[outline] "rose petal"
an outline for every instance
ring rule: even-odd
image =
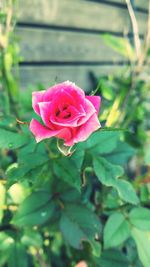
[[[51,121],[53,125],[59,126],[63,127],[61,126],[70,127],[76,127],[78,126],[78,122],[79,118],[80,118],[86,115],[84,111],[82,109],[82,113],[73,106],[69,106],[67,110],[60,113],[59,117],[56,116],[56,114],[52,114],[50,117],[50,121]],[[65,114],[66,111],[66,115],[69,112],[71,115],[71,117],[65,118],[63,117]]]
[[[83,90],[75,85],[75,84],[69,81],[64,81],[66,82],[60,83],[58,84],[53,86],[47,90],[44,96],[44,101],[51,101],[53,97],[55,97],[56,94],[60,92],[61,89],[62,91],[62,89],[72,96],[73,98],[78,96],[79,97],[85,97],[85,94]]]
[[[98,115],[99,111],[101,101],[101,97],[99,96],[86,96],[86,100],[87,99],[92,103],[95,108],[97,112]]]
[[[78,126],[76,132],[77,133],[73,134],[73,138],[65,142],[66,147],[67,146],[71,146],[74,145],[74,144],[79,142],[84,141],[95,131],[101,127],[101,126],[96,113],[92,115],[87,122],[78,128]]]
[[[39,115],[40,115],[39,105],[40,104],[38,103],[43,101],[43,97],[45,92],[45,90],[41,91],[36,91],[32,93],[32,106],[35,112]]]
[[[43,140],[44,139],[45,139],[56,136],[56,137],[61,138],[65,140],[69,140],[71,137],[71,132],[69,128],[64,128],[60,130],[51,130],[48,128],[44,126],[36,120],[34,119],[32,119],[30,123],[30,130],[33,134],[34,135],[37,142],[39,142]]]
[[[46,126],[52,130],[57,130],[55,129],[54,129],[54,125],[50,122],[51,108],[51,102],[43,102],[39,103],[39,108],[41,117]]]
[[[95,113],[96,113],[96,110],[92,103],[87,99],[84,99],[83,109],[84,107],[85,116],[84,116],[80,119],[78,121],[77,125],[79,126],[87,122],[91,116]]]

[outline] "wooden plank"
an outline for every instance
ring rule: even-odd
[[[100,30],[117,32],[130,31],[130,24],[129,17],[127,9],[120,8],[115,6],[107,5],[103,3],[92,2],[84,0],[32,0],[32,5],[30,0],[19,0],[20,7],[20,11],[19,20],[28,23],[36,23],[52,25],[59,26],[79,28]],[[143,33],[145,26],[143,26],[147,17],[146,14],[139,14],[139,24],[141,24],[140,28],[140,32]]]
[[[148,6],[149,0],[134,0],[136,8],[137,7],[142,8],[148,10]]]
[[[138,8],[142,8],[143,9],[148,10],[148,0],[134,0],[134,6]],[[115,3],[117,3],[125,5],[126,3],[126,1],[124,0],[109,0],[110,2]],[[105,0],[107,1],[108,1],[108,0]]]
[[[59,31],[38,29],[32,29],[25,28],[17,30],[17,35],[20,37],[21,53],[25,61],[30,61],[28,62],[37,61],[54,61],[61,62],[59,61],[68,62],[87,62],[91,61],[94,62],[107,61],[111,61],[116,62],[126,59],[119,54],[115,52],[111,47],[106,46],[101,36],[97,34],[90,34],[84,33]]]
[[[20,67],[20,71],[21,87],[22,89],[26,89],[29,86],[33,88],[33,90],[37,90],[37,85],[40,84],[44,85],[46,89],[47,88],[56,83],[66,81],[64,80],[69,80],[75,83],[86,91],[93,90],[93,85],[91,81],[90,74],[92,72],[97,76],[95,77],[100,77],[108,74],[112,74],[116,72],[117,72],[117,74],[125,67],[121,66],[115,65],[113,66],[52,66],[34,67],[30,67],[24,66],[26,67]]]
[[[20,21],[48,24],[53,25],[66,26],[78,28],[93,29],[102,30],[123,31],[126,26],[124,25],[128,25],[128,13],[124,10],[114,7],[103,4],[91,2],[84,0],[40,0],[32,0],[32,5],[30,0],[20,0]]]

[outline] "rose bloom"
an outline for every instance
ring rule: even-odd
[[[101,100],[99,96],[85,96],[84,91],[73,83],[67,81],[62,83],[55,85],[45,91],[41,91],[33,92],[32,97],[32,105],[35,112],[41,117],[43,124],[36,120],[37,119],[32,119],[30,123],[30,130],[33,134],[37,142],[39,142],[42,140],[53,137],[64,139],[64,146],[72,146],[76,143],[86,140],[91,134],[93,132],[100,128],[100,123],[98,119],[98,114]]]

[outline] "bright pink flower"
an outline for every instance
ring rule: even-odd
[[[67,146],[72,146],[76,143],[86,140],[91,134],[93,132],[100,128],[100,124],[98,118],[98,114],[101,100],[99,96],[86,96],[83,90],[78,87],[73,83],[67,81],[62,83],[61,83],[54,86],[45,91],[33,92],[32,99],[32,105],[35,112],[40,116],[42,120],[44,125],[43,125],[35,119],[32,119],[30,125],[30,129],[34,136],[37,142],[47,138],[54,137],[64,139],[65,143],[63,144]]]

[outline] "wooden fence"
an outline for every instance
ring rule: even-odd
[[[73,81],[86,90],[91,89],[92,85],[90,77],[90,73],[94,72],[97,77],[108,73],[112,73],[117,70],[126,63],[125,59],[110,48],[103,42],[102,35],[105,33],[110,33],[116,36],[122,36],[124,32],[132,33],[132,29],[129,14],[124,0],[36,0],[19,0],[19,21],[17,25],[17,33],[20,39],[21,51],[23,58],[20,70],[22,87],[25,88],[30,85],[35,86],[40,83],[47,87],[56,82],[67,80]],[[148,0],[132,0],[135,9],[141,36],[145,34],[148,12]]]

